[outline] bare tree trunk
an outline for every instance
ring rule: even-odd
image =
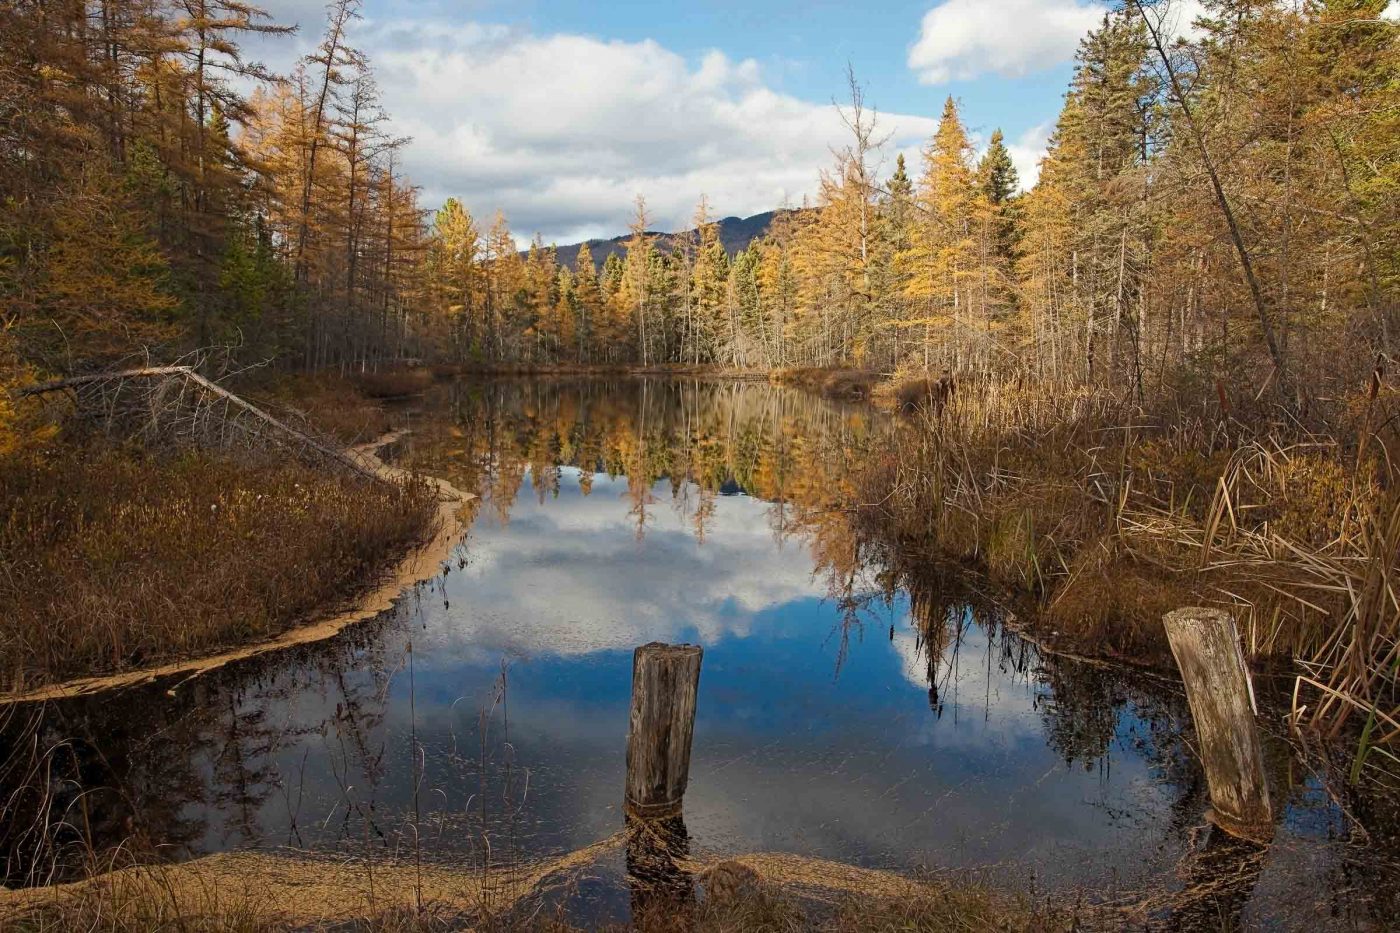
[[[1257,314],[1266,347],[1274,367],[1278,391],[1288,405],[1297,404],[1283,351],[1278,342],[1263,292],[1239,226],[1202,132],[1195,119],[1189,102],[1162,39],[1160,22],[1154,23],[1140,0],[1132,0],[1151,37],[1191,136],[1211,183],[1216,202],[1225,221]]]

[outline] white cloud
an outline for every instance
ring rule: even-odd
[[[481,527],[466,546],[469,567],[448,577],[445,590],[453,609],[448,626],[424,637],[435,663],[458,663],[466,652],[479,661],[500,656],[502,649],[526,657],[567,656],[628,648],[654,640],[676,642],[693,633],[704,645],[747,635],[759,614],[801,600],[820,598],[825,593],[821,580],[814,580],[811,554],[798,542],[776,553],[768,519],[770,504],[744,496],[721,496],[707,525],[711,536],[701,546],[688,519],[673,508],[667,480],[657,485],[643,544],[635,540],[626,479],[596,475],[589,497],[580,493],[578,468],[561,469],[560,494],[567,499],[567,509],[548,499],[542,507],[534,501],[528,482],[515,501],[508,527],[498,527],[487,501]]]
[[[715,213],[746,215],[801,201],[816,192],[819,169],[831,162],[830,147],[843,145],[843,127],[830,103],[812,103],[771,89],[757,63],[712,51],[693,62],[653,41],[623,42],[569,34],[540,35],[484,24],[402,19],[357,24],[351,38],[370,55],[396,132],[414,137],[404,154],[405,168],[422,190],[424,206],[434,207],[451,194],[487,223],[497,209],[504,210],[518,236],[538,231],[559,242],[626,231],[636,193],[646,196],[657,229],[684,229],[702,192],[708,195]],[[896,148],[924,141],[936,125],[931,118],[881,114],[881,123]],[[315,42],[319,24],[311,18],[277,55],[257,49],[277,67],[288,67],[297,52]]]
[[[1040,169],[1040,161],[1044,157],[1050,136],[1053,130],[1053,123],[1048,121],[1031,128],[1021,134],[1015,142],[1006,145],[1016,168],[1022,190],[1030,190],[1037,182]]]
[[[720,213],[749,214],[800,201],[814,191],[818,169],[830,159],[829,147],[841,144],[842,127],[833,109],[775,92],[764,84],[757,64],[712,51],[695,64],[654,42],[609,42],[569,35],[484,38],[456,30],[436,43],[398,42],[375,53],[386,100],[401,130],[416,139],[405,158],[431,204],[453,193],[479,214],[504,208],[518,232],[541,231],[560,240],[625,230],[635,194],[645,195],[660,229],[684,228],[702,191]],[[900,117],[886,122],[898,138],[920,138],[931,131],[933,120]],[[429,33],[431,26],[395,26],[395,32]]]
[[[954,80],[966,80],[991,71],[1006,77],[1020,77],[1070,60],[1081,37],[1100,23],[1108,7],[1098,3],[1083,3],[1078,0],[1000,0],[994,4],[981,0],[945,0],[924,15],[919,37],[909,52],[908,64],[923,83],[933,84]]]
[[[1111,7],[1104,3],[1080,0],[945,0],[924,14],[919,37],[909,52],[908,65],[925,85],[955,80],[967,80],[989,73],[1016,78],[1071,61],[1082,37],[1100,25]],[[1196,37],[1195,20],[1205,12],[1204,0],[1173,0],[1148,7],[1148,16],[1156,16],[1162,32],[1171,37]],[[1394,0],[1389,10],[1400,9],[1400,0]]]

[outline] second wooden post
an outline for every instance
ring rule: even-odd
[[[679,815],[687,783],[703,649],[699,646],[650,643],[634,651],[631,708],[628,733],[625,801],[629,812],[644,819]]]
[[[1266,842],[1272,832],[1271,809],[1255,713],[1253,693],[1234,622],[1228,612],[1207,608],[1183,608],[1167,614],[1164,619],[1168,641],[1183,678],[1214,812],[1213,822],[1236,836]]]

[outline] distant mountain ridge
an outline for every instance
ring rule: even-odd
[[[721,244],[730,256],[748,247],[753,240],[765,236],[775,217],[782,213],[792,213],[781,209],[766,212],[743,218],[730,216],[715,221]],[[623,254],[628,235],[622,235],[611,239],[593,239],[586,241],[591,251],[595,265],[600,268],[610,254]],[[575,270],[578,253],[582,243],[557,246],[558,263]],[[668,251],[676,239],[694,232],[694,228],[676,233],[647,232],[654,237],[659,250]]]

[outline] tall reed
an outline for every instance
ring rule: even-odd
[[[1306,423],[1270,418],[1268,410],[1245,411],[1251,400],[1216,402],[1166,394],[1146,405],[1082,386],[1050,386],[1003,380],[970,380],[937,397],[939,404],[917,404],[888,451],[872,459],[858,485],[891,534],[981,566],[994,580],[1032,598],[1048,627],[1088,650],[1168,663],[1159,619],[1168,609],[1197,600],[1229,608],[1240,619],[1247,655],[1260,664],[1297,666],[1295,721],[1333,739],[1345,729],[1361,729],[1361,759],[1392,765],[1400,731],[1400,491],[1384,444],[1361,445],[1341,406]],[[893,398],[933,399],[937,383],[911,379],[887,392]],[[1376,416],[1361,423],[1390,423]]]

